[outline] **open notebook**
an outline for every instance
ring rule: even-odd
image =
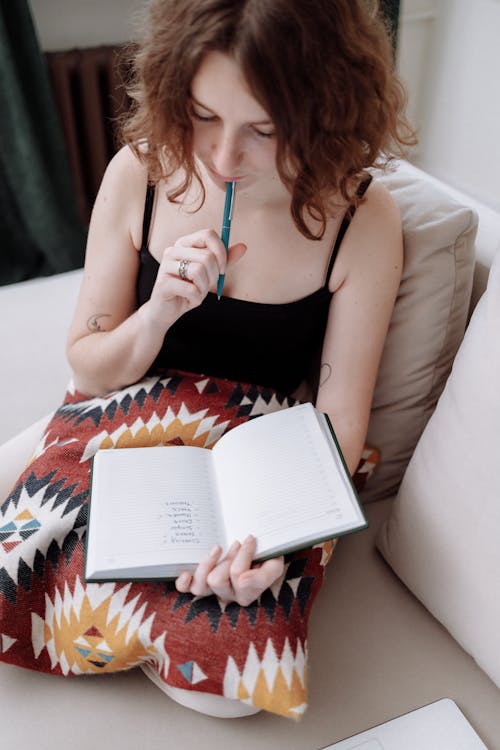
[[[322,750],[489,750],[481,740],[454,701],[448,698],[444,698],[346,739],[323,748]]]

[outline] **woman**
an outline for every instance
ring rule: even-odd
[[[133,383],[158,364],[293,390],[305,377],[317,344],[321,347],[321,375],[315,406],[331,416],[350,471],[356,469],[364,442],[377,368],[401,274],[402,244],[400,220],[394,202],[380,183],[366,184],[367,172],[401,136],[401,91],[391,72],[391,50],[381,22],[360,2],[326,0],[322,2],[190,0],[181,4],[165,0],[152,3],[149,35],[137,54],[136,110],[124,130],[128,144],[112,159],[97,197],[90,226],[84,279],[69,337],[68,354],[78,389],[88,394],[99,394]],[[249,539],[222,562],[219,549],[190,577],[182,574],[177,583],[179,590],[199,595],[210,592],[246,604],[253,600],[281,574],[281,559],[250,568],[255,540]],[[236,182],[231,246],[227,255],[219,235],[226,182]],[[140,256],[147,180],[156,185],[147,245]],[[356,209],[344,238],[335,244],[349,208]],[[224,298],[218,302],[214,292],[219,274],[225,274]],[[221,333],[220,323],[234,323],[237,336]],[[184,265],[188,278],[179,276]]]
[[[111,160],[96,200],[90,226],[83,282],[68,340],[68,356],[79,391],[97,395],[131,384],[157,368],[168,367],[265,385],[291,394],[306,377],[316,353],[321,352],[316,407],[330,415],[350,470],[354,473],[364,444],[376,374],[400,278],[402,263],[402,234],[398,210],[384,186],[370,179],[368,169],[381,165],[413,137],[402,116],[403,92],[392,70],[392,49],[381,19],[360,0],[183,0],[155,0],[151,6],[149,29],[135,58],[134,109],[124,128],[125,147]],[[214,593],[224,601],[249,605],[283,573],[282,557],[252,568],[255,541],[251,536],[241,544],[237,541],[223,559],[219,547],[192,574],[184,573],[175,581],[178,591],[199,596]],[[235,201],[228,254],[219,235],[227,182],[235,182]],[[218,301],[215,287],[220,274],[225,274],[223,297]]]

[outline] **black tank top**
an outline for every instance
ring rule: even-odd
[[[249,301],[223,296],[218,301],[216,293],[209,292],[201,305],[187,312],[172,325],[152,366],[151,372],[168,368],[228,379],[272,388],[284,394],[291,394],[305,378],[321,349],[326,327],[331,296],[328,285],[334,262],[353,213],[353,209],[349,209],[343,219],[330,257],[324,286],[302,298],[288,303],[270,304]],[[148,238],[154,200],[154,187],[148,186],[146,198],[137,288],[137,307],[141,306],[150,298],[160,264],[148,250]],[[371,176],[360,185],[357,195],[363,195],[371,181]]]

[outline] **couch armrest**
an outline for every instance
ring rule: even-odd
[[[0,444],[5,441],[59,405],[63,398],[71,373],[65,354],[66,338],[81,279],[82,271],[78,270],[0,287],[0,350],[2,354],[2,366],[0,370],[0,380],[2,399],[0,426]]]

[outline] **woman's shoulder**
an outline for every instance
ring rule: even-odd
[[[103,180],[110,183],[121,182],[121,189],[129,190],[133,190],[139,187],[143,188],[147,181],[147,168],[144,161],[140,158],[142,151],[140,150],[136,153],[130,146],[124,145],[117,151],[108,164]]]
[[[350,205],[342,201],[338,204],[349,222],[349,234],[356,234],[362,231],[365,227],[381,225],[388,222],[389,227],[400,227],[401,219],[398,205],[387,187],[377,174],[370,174],[359,182],[357,193],[359,202]],[[339,220],[334,217],[335,221]]]
[[[351,234],[359,242],[371,241],[381,244],[390,238],[400,237],[402,229],[401,224],[401,217],[398,205],[391,193],[380,179],[374,178],[370,183],[353,217]]]
[[[396,221],[400,221],[399,208],[391,193],[384,183],[374,175],[370,181],[360,205],[366,208],[365,213],[380,217],[381,212],[386,217]]]
[[[104,226],[122,227],[131,239],[134,246],[140,241],[148,177],[146,166],[129,146],[123,146],[111,159],[105,171],[93,209],[93,220],[100,223]]]
[[[330,287],[332,291],[340,287],[347,277],[360,271],[377,276],[391,272],[394,267],[402,267],[402,229],[400,212],[397,204],[387,187],[379,180],[375,178],[371,182],[356,210],[342,244],[331,276]]]

